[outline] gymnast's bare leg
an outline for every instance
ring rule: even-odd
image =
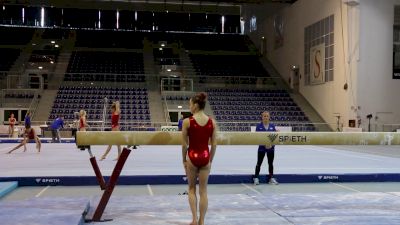
[[[8,152],[6,153],[9,154],[10,154],[14,151],[18,149],[23,146],[24,147],[24,151],[25,153],[27,149],[26,148],[26,144],[28,140],[28,138],[24,138],[24,140],[19,144],[11,150]]]
[[[210,170],[211,165],[209,164],[199,169],[198,175],[199,181],[199,193],[200,197],[199,208],[200,215],[199,216],[198,225],[204,225],[205,216],[208,208],[208,198],[207,187]]]
[[[189,204],[191,209],[192,215],[192,223],[189,225],[204,225],[205,216],[208,208],[208,198],[207,189],[208,179],[210,171],[210,163],[204,167],[198,168],[193,165],[188,159],[187,161],[187,173],[189,188],[188,192],[189,198]],[[199,194],[200,198],[199,207],[199,216],[197,219],[197,204],[196,183],[198,177],[199,179]]]
[[[196,185],[198,169],[191,163],[189,159],[188,158],[186,165],[186,173],[188,180],[188,195],[189,203],[192,214],[192,221],[189,225],[198,225],[197,220],[197,204]]]

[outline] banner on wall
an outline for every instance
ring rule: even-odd
[[[284,42],[284,38],[283,34],[284,30],[284,24],[282,15],[278,14],[276,15],[275,15],[273,23],[274,29],[274,49],[276,49],[282,47]]]
[[[325,44],[319,44],[321,45],[317,45],[310,48],[310,84],[312,85],[325,83]]]
[[[396,53],[396,46],[394,46],[393,59],[393,74],[392,78],[395,79],[400,79],[400,51],[397,51]]]
[[[400,79],[400,25],[394,25],[393,30],[393,74],[392,78],[395,79]],[[395,17],[396,17],[400,18],[400,15],[398,15],[400,12],[400,6],[396,6],[397,12],[395,9]]]

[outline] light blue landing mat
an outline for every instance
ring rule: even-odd
[[[18,187],[18,182],[0,182],[0,198],[6,195]]]
[[[400,192],[389,193],[377,192],[364,192],[362,193],[340,193],[328,194],[324,193],[312,194],[262,194],[253,195],[239,194],[209,195],[209,205],[206,217],[206,225],[264,225],[268,224],[279,225],[295,224],[300,225],[318,225],[322,224],[337,225],[400,225]],[[191,221],[191,216],[187,195],[178,195],[174,196],[132,196],[111,198],[102,219],[114,219],[111,221],[94,224],[117,225],[139,225],[143,224],[154,225],[165,225],[169,224],[188,225]],[[91,202],[92,209],[86,218],[90,218],[99,200],[97,196]]]
[[[21,201],[13,201],[1,202],[0,207],[0,224],[9,225],[80,225],[84,223],[84,216],[90,207],[88,198],[32,198],[32,199]]]

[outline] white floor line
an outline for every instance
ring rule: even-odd
[[[39,192],[35,197],[40,197],[46,190],[50,188],[50,186],[48,186],[46,187]]]
[[[150,196],[154,196],[154,194],[152,190],[150,185],[148,184],[147,183],[147,188]]]
[[[350,190],[356,192],[362,192],[358,190],[344,185],[336,183],[330,182],[330,183],[345,189]]]
[[[240,184],[242,185],[248,189],[258,194],[263,194],[261,192],[246,184],[242,183]]]

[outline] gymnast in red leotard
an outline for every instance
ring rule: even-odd
[[[36,134],[35,130],[32,128],[31,128],[30,124],[26,124],[25,129],[24,138],[21,143],[8,152],[7,153],[7,154],[11,154],[14,151],[18,149],[23,146],[24,148],[24,152],[26,152],[26,145],[30,140],[34,140],[36,143],[36,147],[39,154],[40,152],[41,146],[41,142],[37,135]]]
[[[111,117],[111,130],[114,131],[119,131],[119,120],[121,111],[120,110],[120,105],[119,101],[116,101],[115,103],[114,101],[111,107],[112,116]],[[105,152],[100,159],[100,160],[104,160],[108,154],[111,149],[111,147],[113,146],[109,145]],[[117,160],[119,157],[121,153],[121,146],[119,145],[117,146],[118,150],[118,157],[114,160]]]
[[[88,125],[86,121],[86,111],[84,110],[80,110],[79,115],[80,115],[79,126],[79,131],[86,131],[86,127],[88,127]]]
[[[182,128],[182,157],[184,166],[188,180],[188,184],[189,188],[188,192],[189,202],[192,214],[192,220],[191,225],[204,225],[204,220],[208,205],[207,184],[212,162],[216,151],[216,122],[204,113],[204,109],[206,102],[206,93],[199,93],[192,97],[189,102],[191,113],[194,115],[184,120]],[[199,193],[200,197],[199,208],[199,218],[197,215],[197,206],[196,183],[198,177],[199,183]],[[211,148],[209,151],[209,142],[211,144]]]
[[[15,118],[13,113],[11,113],[10,116],[9,120],[8,118],[9,126],[9,137],[11,138],[13,136],[15,123],[16,123],[16,118]]]

